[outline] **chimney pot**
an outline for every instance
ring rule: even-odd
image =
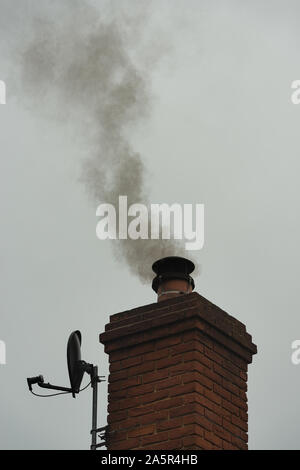
[[[192,292],[195,286],[194,281],[190,274],[194,271],[195,267],[193,262],[185,258],[176,256],[169,256],[161,259],[155,262],[152,266],[153,271],[155,272],[156,276],[153,280],[152,285],[153,290],[158,294],[158,302],[180,295],[188,294]]]

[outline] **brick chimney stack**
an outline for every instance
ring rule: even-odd
[[[248,435],[247,394],[247,368],[257,350],[243,324],[195,292],[175,296],[159,302],[112,315],[104,331],[100,336],[100,342],[105,345],[105,351],[109,356],[110,364],[108,410],[108,450],[142,449],[167,450],[247,449]]]

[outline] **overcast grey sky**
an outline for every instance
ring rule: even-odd
[[[140,154],[145,167],[145,185],[150,203],[205,203],[205,247],[195,255],[203,271],[195,279],[197,291],[244,323],[258,346],[258,353],[249,369],[249,447],[253,449],[299,449],[300,387],[300,367],[291,364],[291,342],[300,338],[299,261],[299,202],[300,107],[291,103],[291,82],[300,78],[299,45],[299,2],[292,0],[213,1],[209,0],[99,1],[93,2],[101,20],[108,24],[112,19],[124,40],[127,51],[144,81],[149,102],[145,111],[126,128],[126,136],[131,147]],[[112,242],[98,240],[95,235],[97,202],[88,197],[85,185],[81,182],[83,162],[89,158],[89,145],[78,136],[82,130],[76,117],[53,118],[43,111],[56,105],[51,96],[33,98],[20,83],[20,70],[24,66],[20,52],[30,41],[42,18],[67,25],[75,8],[87,8],[83,2],[36,0],[0,0],[0,78],[7,84],[7,104],[0,106],[1,249],[0,337],[7,345],[7,365],[0,365],[0,445],[2,449],[45,449],[88,448],[90,440],[90,391],[85,391],[75,401],[68,396],[44,399],[34,398],[27,390],[25,377],[42,373],[47,381],[68,386],[65,350],[67,337],[72,330],[80,329],[83,337],[82,352],[85,360],[99,364],[101,375],[108,373],[107,359],[97,338],[111,314],[155,301],[155,293],[113,255]],[[106,424],[106,384],[100,384],[99,426]],[[75,24],[73,28],[84,28],[85,15],[82,24]],[[58,41],[58,51],[65,46]]]

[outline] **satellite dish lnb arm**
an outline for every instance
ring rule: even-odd
[[[38,383],[38,386],[45,389],[58,390],[56,391],[72,392],[72,389],[70,388],[64,387],[53,385],[49,383],[40,383],[42,382]]]
[[[38,375],[40,376],[31,377],[27,378],[27,381],[29,389],[32,393],[32,385],[37,384],[39,387],[47,389],[56,390],[66,392],[72,392],[72,389],[70,388],[62,387],[53,385],[49,383],[44,383],[44,379],[42,375]]]
[[[63,387],[50,384],[51,383],[45,383],[40,381],[36,383],[38,384],[38,386],[45,389],[49,389],[54,390],[68,392],[74,392],[74,390],[72,390],[72,388]],[[92,375],[93,369],[93,365],[91,364],[89,364],[84,361],[80,361],[80,366],[84,372],[89,373],[87,374]]]

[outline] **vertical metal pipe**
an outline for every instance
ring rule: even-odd
[[[92,407],[92,432],[91,430],[92,437],[91,450],[96,450],[97,438],[97,411],[98,389],[98,368],[97,366],[93,366],[93,370],[91,380],[92,384],[91,382],[93,392]]]

